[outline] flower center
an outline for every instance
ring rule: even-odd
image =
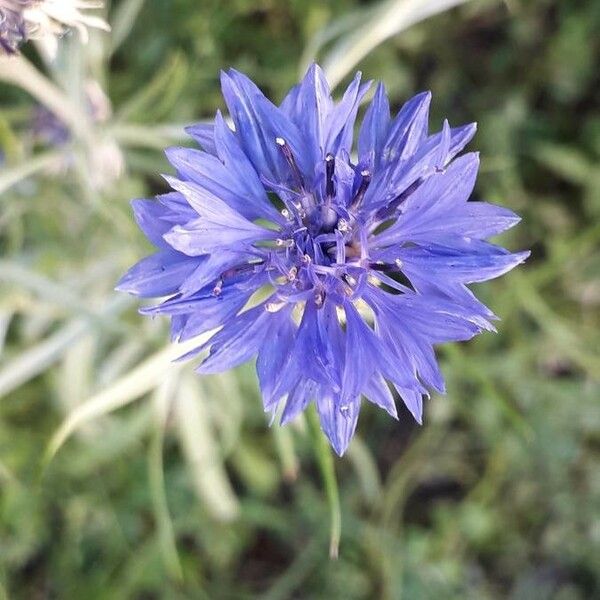
[[[298,290],[314,289],[316,294],[322,290],[327,279],[335,278],[340,285],[333,285],[345,293],[352,293],[352,287],[358,283],[359,269],[363,272],[368,258],[367,243],[367,227],[359,220],[359,212],[372,177],[370,170],[351,175],[351,180],[339,183],[336,176],[336,158],[331,154],[326,155],[324,161],[324,177],[312,190],[308,187],[290,147],[284,138],[279,137],[275,140],[289,168],[292,189],[282,188],[277,192],[285,207],[282,212],[288,222],[281,230],[281,237],[276,240],[276,250],[273,260],[274,265],[283,276],[279,283]],[[340,165],[350,172],[351,166]]]

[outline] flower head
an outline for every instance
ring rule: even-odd
[[[393,388],[417,420],[422,421],[422,398],[432,389],[443,392],[445,386],[432,349],[437,343],[469,339],[483,330],[492,330],[493,313],[475,298],[465,284],[487,280],[507,272],[526,258],[527,252],[513,254],[484,240],[516,224],[519,218],[509,210],[482,202],[469,202],[478,169],[477,153],[455,158],[475,133],[475,125],[451,128],[446,121],[440,133],[428,134],[429,93],[419,94],[406,103],[392,120],[384,85],[378,85],[358,133],[357,158],[352,158],[354,125],[359,105],[369,87],[358,74],[338,103],[334,102],[322,71],[315,64],[278,107],[271,103],[247,77],[233,70],[222,74],[222,90],[235,130],[217,113],[214,124],[189,127],[188,132],[204,149],[171,148],[166,153],[178,176],[166,178],[173,191],[154,200],[135,200],[133,206],[138,224],[159,251],[134,266],[122,279],[118,288],[144,297],[168,296],[160,305],[143,310],[144,314],[170,314],[173,339],[184,340],[209,331],[219,330],[187,357],[209,350],[198,372],[211,373],[226,370],[257,356],[256,364],[265,410],[273,412],[282,404],[282,422],[288,422],[315,400],[323,429],[336,452],[343,455],[355,430],[362,396],[397,417]]]
[[[24,10],[34,2],[34,0],[0,0],[0,53],[8,54],[12,54],[16,53],[19,46],[26,39],[27,33],[27,27],[24,15]]]
[[[57,38],[62,35],[70,28],[76,28],[83,42],[87,41],[88,36],[87,27],[92,27],[106,30],[110,29],[107,23],[98,16],[87,14],[88,10],[102,7],[104,2],[93,0],[0,0],[0,48],[7,54],[13,54],[17,52],[20,44],[29,39],[38,39],[50,56],[55,56],[57,47]]]

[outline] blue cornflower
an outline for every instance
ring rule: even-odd
[[[360,128],[355,158],[351,153],[357,109],[369,86],[357,75],[337,104],[333,101],[322,70],[314,64],[278,108],[247,77],[233,69],[221,75],[222,91],[235,128],[231,129],[218,111],[213,124],[192,126],[187,131],[204,149],[170,148],[166,153],[178,176],[166,178],[173,191],[154,200],[134,200],[136,221],[158,251],[135,265],[122,279],[118,288],[144,297],[169,297],[143,313],[171,315],[173,339],[182,341],[212,330],[218,331],[186,357],[210,350],[199,368],[200,373],[221,372],[257,356],[256,366],[265,409],[271,413],[282,405],[282,423],[288,422],[315,400],[323,429],[336,452],[342,456],[355,430],[362,396],[397,418],[393,388],[419,423],[422,419],[422,398],[431,390],[444,392],[444,382],[434,355],[434,344],[469,339],[483,330],[492,330],[493,313],[476,299],[465,285],[497,277],[525,260],[529,252],[511,253],[484,240],[515,225],[520,219],[510,210],[482,202],[469,202],[478,169],[478,154],[470,153],[454,159],[475,134],[475,124],[452,128],[445,122],[440,133],[428,134],[429,92],[414,96],[392,120],[384,86],[379,84]]]

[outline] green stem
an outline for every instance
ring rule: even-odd
[[[325,489],[329,507],[331,523],[330,526],[330,541],[329,554],[331,559],[337,559],[339,552],[339,545],[341,534],[341,512],[339,494],[333,457],[328,443],[321,429],[318,415],[314,404],[306,411],[308,424],[313,440],[313,447]]]
[[[272,429],[274,436],[275,443],[281,466],[284,479],[289,482],[293,482],[297,479],[299,467],[294,447],[292,436],[289,428],[285,428],[278,424],[274,424]]]
[[[179,582],[183,581],[183,573],[176,545],[174,529],[169,511],[165,488],[163,463],[164,430],[158,425],[149,449],[148,468],[151,497],[157,525],[160,549],[165,563],[165,567],[172,577]]]
[[[59,164],[62,156],[61,152],[55,151],[50,151],[30,158],[26,161],[14,166],[4,169],[0,175],[0,194],[26,178],[39,172]]]
[[[68,96],[42,73],[22,55],[8,57],[4,56],[0,57],[0,81],[5,81],[21,88],[26,91],[38,101],[52,111],[62,122],[68,126],[72,133],[87,144],[92,146],[92,133],[90,128],[88,116],[72,103]]]

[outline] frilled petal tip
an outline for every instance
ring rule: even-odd
[[[322,429],[329,440],[332,447],[338,456],[343,456],[347,449],[351,439],[356,429],[360,407],[360,401],[356,400],[347,404],[339,407],[331,396],[324,396],[316,399],[317,409],[320,419]]]

